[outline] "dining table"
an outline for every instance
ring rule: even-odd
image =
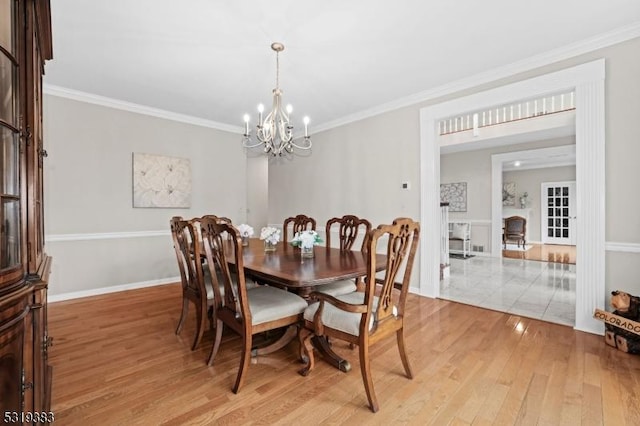
[[[284,287],[306,299],[317,286],[341,280],[354,279],[367,275],[367,255],[362,252],[322,246],[315,246],[313,250],[313,258],[303,257],[300,248],[291,246],[288,242],[280,242],[275,245],[275,251],[265,251],[263,241],[256,238],[250,238],[248,246],[243,246],[243,258],[245,274],[261,283]],[[385,255],[378,254],[376,263],[378,271],[385,269]]]
[[[311,293],[320,285],[348,279],[354,279],[367,275],[368,261],[367,255],[363,252],[315,245],[312,258],[302,256],[301,249],[283,241],[276,244],[274,251],[265,251],[264,241],[257,238],[250,238],[247,245],[243,247],[243,259],[245,275],[251,278],[260,284],[271,285],[286,289],[299,295],[312,304]],[[343,371],[348,371],[350,367],[349,363],[333,352],[327,339],[315,337],[314,345],[328,362]],[[261,355],[270,353],[283,347],[297,336],[297,328],[293,326],[287,329],[282,337],[268,346],[252,350],[254,355]],[[384,270],[386,266],[386,255],[376,254],[376,271]]]

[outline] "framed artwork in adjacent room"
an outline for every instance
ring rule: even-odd
[[[467,212],[467,182],[459,182],[457,183],[448,183],[440,185],[440,198],[441,202],[449,202],[449,212]]]
[[[507,182],[503,183],[502,198],[502,202],[503,206],[516,206],[516,184],[513,182]]]

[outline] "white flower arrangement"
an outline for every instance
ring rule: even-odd
[[[253,236],[254,234],[254,229],[250,226],[246,224],[240,224],[237,228],[240,233],[241,237],[249,238]]]
[[[270,227],[263,227],[261,230],[260,239],[268,242],[272,244],[277,244],[280,240],[280,231],[278,228]]]
[[[304,248],[308,249],[323,242],[317,232],[312,230],[307,230],[300,232],[296,233],[292,240],[289,242],[292,246]]]

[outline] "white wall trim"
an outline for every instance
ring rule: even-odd
[[[577,204],[582,216],[578,218],[577,229],[578,240],[577,255],[580,260],[576,266],[576,329],[599,334],[604,332],[603,324],[593,319],[592,314],[595,308],[604,309],[605,300],[605,107],[605,60],[601,59],[570,68],[423,108],[420,110],[421,164],[421,223],[435,223],[436,228],[423,239],[420,259],[421,293],[430,297],[439,297],[439,222],[433,219],[439,216],[440,146],[437,136],[437,120],[471,111],[492,107],[569,89],[576,89],[576,158]],[[495,227],[496,214],[492,212]]]
[[[460,219],[459,221],[453,220],[449,216],[449,223],[462,222],[468,222],[472,225],[484,226],[488,226],[492,223],[490,219]]]
[[[633,24],[584,40],[571,44],[501,67],[463,79],[405,97],[313,127],[316,133],[338,127],[374,116],[444,96],[524,72],[596,50],[627,41],[640,36],[640,21]]]
[[[48,294],[48,302],[52,303],[80,298],[100,295],[123,291],[176,283],[181,281],[181,277],[168,277],[170,278],[165,278],[141,282],[105,287],[66,293],[56,294]]]
[[[147,106],[102,96],[49,84],[44,84],[43,89],[45,94],[74,100],[107,107],[160,118],[224,131],[232,133],[242,134],[243,130],[242,126],[234,126],[201,118],[173,112]]]
[[[606,250],[612,252],[621,252],[636,253],[640,253],[640,244],[638,243],[611,242],[606,242]]]
[[[45,242],[55,242],[76,241],[97,240],[131,238],[142,238],[164,236],[172,235],[169,230],[157,230],[155,231],[139,231],[123,232],[101,233],[91,233],[69,234],[53,234],[45,236]]]
[[[63,234],[53,234],[45,236],[45,242],[51,242],[83,241],[94,240],[114,239],[135,238],[143,238],[163,236],[169,236],[171,231],[163,230],[155,231],[139,231],[125,232],[103,233]],[[606,251],[640,253],[640,243],[611,242],[606,242]],[[490,226],[493,222],[488,219],[465,219],[465,221],[477,226]],[[325,227],[318,227],[317,232],[322,236],[325,231]],[[529,241],[533,244],[544,244],[540,241]],[[281,228],[281,225],[270,224],[269,226]],[[487,256],[488,252],[477,252]],[[335,229],[332,233],[338,233]],[[448,222],[455,222],[453,219]]]

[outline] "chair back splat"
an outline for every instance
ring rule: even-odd
[[[335,217],[328,220],[325,227],[326,235],[326,246],[331,248],[332,234],[332,229],[338,223],[339,247],[341,251],[350,251],[355,249],[354,245],[357,240],[359,235],[364,234],[359,250],[366,254],[368,247],[368,235],[371,229],[371,224],[368,220],[352,215],[346,215],[342,217]],[[314,290],[335,296],[351,293],[355,290],[363,290],[362,277],[355,278],[357,279],[342,280],[319,286]]]
[[[361,228],[363,228],[365,238],[364,236],[360,249],[363,253],[367,248],[367,237],[371,229],[371,224],[368,220],[352,215],[346,215],[340,218],[336,217],[328,220],[325,227],[326,231],[326,244],[329,248],[331,245],[331,229],[334,224],[339,224],[338,235],[339,233],[339,246],[340,250],[352,250]]]
[[[291,239],[297,233],[306,230],[316,230],[316,219],[300,214],[299,215],[285,219],[283,226],[283,234],[284,242],[287,243],[290,241],[288,230],[289,226],[292,225],[292,234]]]
[[[367,280],[366,298],[368,306],[373,299],[377,289],[370,284],[374,282],[380,287],[374,323],[375,327],[389,317],[403,317],[406,298],[410,284],[410,280],[420,231],[419,224],[408,219],[398,219],[391,225],[381,225],[371,233],[371,244],[369,254],[369,268]],[[386,255],[386,268],[382,279],[375,279],[376,273],[376,248],[380,239],[388,237]],[[400,289],[399,299],[395,304],[392,299],[393,289]],[[396,281],[406,260],[401,281]],[[361,322],[361,327],[366,325],[366,320]]]
[[[212,318],[212,312],[210,308],[213,304],[213,292],[208,291],[202,267],[200,227],[200,219],[185,220],[177,216],[170,219],[171,232],[181,278],[183,302],[181,316],[175,333],[180,335],[186,318],[190,301],[195,305],[196,313],[196,333],[191,350],[195,350],[202,338],[207,318]]]

